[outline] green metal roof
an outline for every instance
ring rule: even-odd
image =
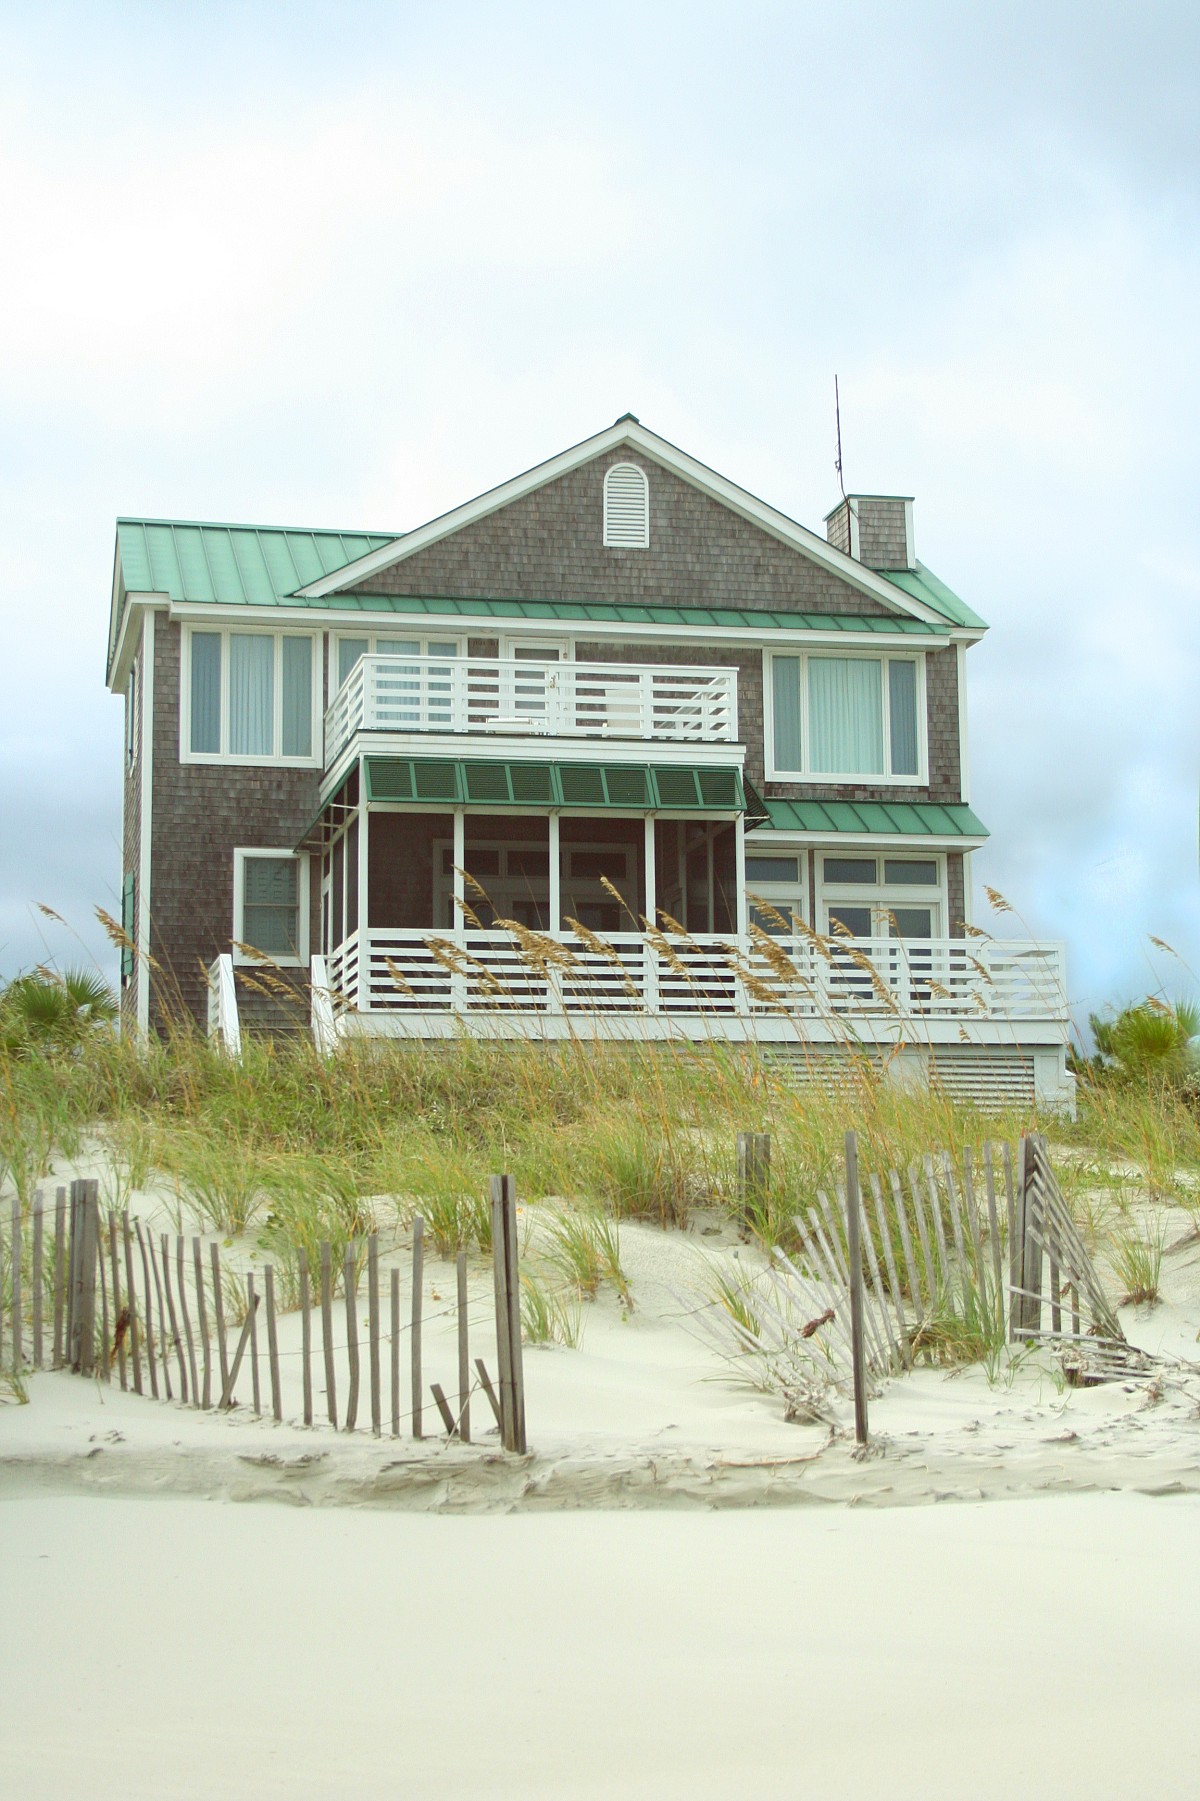
[[[118,552],[126,592],[168,593],[174,600],[256,606],[290,604],[293,591],[393,541],[396,535],[182,522],[120,519],[117,523]]]
[[[884,579],[932,609],[955,625],[986,630],[985,622],[936,576],[918,561],[914,571],[878,571]]]
[[[745,799],[738,771],[725,768],[459,759],[455,758],[366,758],[366,791],[368,800],[447,806],[529,805],[584,810],[743,812]]]
[[[963,804],[836,802],[767,799],[765,803],[772,829],[791,831],[890,835],[984,837],[990,834],[969,806]]]
[[[354,594],[347,593],[316,600],[298,596],[292,604],[323,608],[348,608],[366,613],[450,616],[479,619],[646,624],[697,627],[722,627],[740,630],[781,629],[835,631],[849,633],[947,635],[950,628],[901,616],[802,613],[757,609],[700,607],[543,600]]]

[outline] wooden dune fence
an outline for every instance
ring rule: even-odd
[[[217,1242],[153,1231],[127,1211],[102,1210],[96,1180],[78,1180],[56,1190],[52,1216],[39,1189],[27,1211],[14,1197],[7,1245],[0,1232],[0,1345],[12,1369],[64,1369],[160,1399],[209,1410],[250,1403],[255,1413],[283,1420],[286,1361],[299,1357],[302,1423],[318,1424],[313,1371],[324,1378],[324,1417],[335,1430],[355,1431],[362,1411],[375,1437],[382,1436],[386,1416],[392,1438],[426,1436],[425,1325],[437,1315],[456,1315],[457,1383],[429,1382],[428,1393],[447,1436],[471,1442],[471,1397],[480,1393],[495,1416],[504,1449],[525,1452],[526,1438],[515,1195],[510,1176],[490,1179],[498,1382],[494,1383],[481,1356],[472,1360],[466,1253],[457,1253],[454,1300],[430,1314],[425,1307],[424,1220],[414,1218],[407,1323],[401,1316],[405,1272],[395,1263],[388,1268],[386,1324],[378,1235],[337,1248],[322,1242],[314,1270],[302,1248],[287,1277],[301,1322],[300,1350],[280,1350],[280,1268],[270,1263],[244,1274],[229,1267]],[[358,1303],[366,1275],[365,1317]]]
[[[935,1360],[941,1343],[951,1336],[974,1344],[980,1356],[1005,1346],[1042,1341],[1057,1348],[1068,1379],[1084,1382],[1149,1374],[1152,1361],[1128,1345],[1052,1171],[1045,1138],[1027,1133],[1016,1148],[986,1143],[979,1157],[968,1147],[959,1163],[946,1152],[924,1154],[906,1171],[865,1172],[859,1168],[857,1136],[847,1133],[844,1180],[796,1215],[798,1246],[792,1257],[777,1250],[767,1289],[753,1298],[759,1317],[758,1335],[742,1330],[747,1347],[771,1355],[802,1339],[813,1339],[835,1382],[854,1390],[858,1436],[865,1439],[865,1399],[873,1379],[911,1369],[922,1355]],[[749,1217],[770,1183],[770,1139],[764,1134],[742,1134],[738,1148],[739,1188]]]

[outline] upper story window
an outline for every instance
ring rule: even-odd
[[[767,775],[776,778],[920,783],[927,779],[923,704],[923,661],[913,656],[835,656],[815,653],[770,656]]]
[[[604,478],[604,521],[603,542],[606,547],[645,548],[649,547],[649,497],[647,477],[641,468],[631,463],[618,463],[610,467]]]
[[[336,678],[332,685],[334,694],[340,689],[363,656],[374,654],[401,657],[455,657],[461,654],[461,642],[456,639],[372,635],[340,635],[336,640]]]
[[[271,762],[310,764],[317,760],[319,691],[312,635],[194,628],[184,633],[184,667],[181,685],[183,760],[218,760],[257,764]]]

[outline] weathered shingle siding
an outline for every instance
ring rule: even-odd
[[[966,914],[964,873],[965,861],[963,853],[948,853],[947,860],[948,935],[963,938]]]
[[[862,499],[859,504],[859,559],[867,567],[879,570],[902,570],[908,566],[907,541],[905,519],[905,502],[901,499],[871,497]]]
[[[235,847],[292,848],[316,812],[320,771],[265,766],[256,768],[184,764],[179,759],[179,704],[181,626],[160,616],[156,630],[152,853],[151,950],[160,967],[151,1021],[159,1027],[177,1000],[201,1022],[207,1015],[207,989],[202,971],[217,953],[231,950],[233,927],[233,852]],[[317,932],[319,911],[312,905],[309,924]]]
[[[886,615],[889,609],[655,463],[624,449],[607,453],[357,585],[364,592],[480,598],[565,599],[627,604],[721,605],[734,607]],[[632,460],[647,471],[650,491],[650,546],[639,551],[603,547],[603,474],[612,463]]]

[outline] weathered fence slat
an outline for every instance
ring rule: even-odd
[[[760,1216],[769,1199],[771,1137],[769,1133],[743,1132],[737,1134],[736,1148],[737,1164],[737,1193],[739,1210],[742,1218],[749,1222]]]
[[[303,1415],[305,1426],[313,1426],[313,1405],[311,1359],[311,1306],[307,1252],[302,1245],[298,1251],[299,1291],[302,1337],[302,1353]]]
[[[169,1243],[169,1235],[163,1232],[160,1236],[161,1260],[163,1287],[166,1297],[170,1330],[170,1340],[174,1346],[179,1371],[180,1397],[181,1403],[187,1405],[189,1397],[186,1359],[182,1340],[179,1332],[178,1319],[171,1279]]]
[[[19,1370],[23,1362],[22,1232],[22,1211],[19,1196],[14,1195],[11,1205],[10,1280],[12,1360],[14,1370]]]
[[[506,1228],[504,1212],[505,1179],[501,1176],[491,1176],[490,1187],[497,1351],[502,1443],[506,1450],[512,1449],[514,1409],[511,1355],[512,1337],[509,1315],[510,1295],[507,1278],[505,1250]]]
[[[96,1276],[99,1248],[99,1215],[98,1182],[86,1178],[78,1183],[78,1251],[75,1286],[74,1334],[72,1368],[88,1376],[94,1372],[96,1356],[95,1311]]]
[[[282,1407],[280,1365],[276,1325],[274,1265],[266,1264],[264,1271],[266,1324],[267,1328],[269,1368],[271,1386],[273,1419],[279,1423],[282,1419]]]
[[[55,1209],[54,1280],[54,1331],[52,1368],[61,1369],[64,1361],[64,1340],[67,1233],[66,1202],[66,1186],[60,1186],[56,1188]]]
[[[326,1241],[320,1244],[320,1269],[323,1354],[328,1416],[331,1427],[337,1428],[336,1378],[334,1355],[332,1310],[332,1278],[331,1245]]]
[[[981,1304],[987,1301],[987,1274],[984,1260],[980,1224],[974,1189],[973,1161],[971,1147],[966,1145],[963,1152],[963,1194],[975,1268],[977,1286]]]
[[[183,1322],[190,1379],[190,1392],[192,1404],[198,1408],[200,1403],[198,1373],[193,1333],[186,1292],[185,1241],[183,1236],[177,1236],[177,1269],[179,1300],[179,1311]]]
[[[947,1285],[949,1264],[947,1245],[932,1153],[925,1153],[922,1160],[927,1200],[931,1211],[935,1237],[937,1246],[940,1278],[943,1285]]]
[[[394,1264],[390,1271],[390,1380],[391,1402],[391,1437],[398,1438],[400,1434],[400,1269]]]
[[[148,1370],[152,1397],[159,1398],[159,1392],[150,1266],[146,1240],[141,1220],[136,1219],[134,1225],[143,1271],[143,1285],[145,1296],[145,1339]]]
[[[909,1165],[908,1177],[926,1277],[928,1306],[931,1314],[936,1311],[938,1290],[938,1272],[932,1243],[931,1230],[927,1225],[925,1207],[921,1192],[920,1174],[918,1164],[914,1161]]]
[[[847,1247],[850,1275],[849,1287],[852,1331],[855,1428],[856,1442],[865,1447],[868,1437],[867,1390],[864,1352],[862,1268],[859,1241],[859,1192],[856,1136],[852,1131],[846,1133],[844,1144],[847,1238]]]
[[[952,1161],[947,1151],[943,1151],[941,1155],[942,1171],[953,1235],[956,1269],[960,1292],[965,1292],[967,1268],[967,1255],[962,1223],[962,1219]]]
[[[887,1366],[894,1366],[899,1359],[892,1343],[893,1335],[889,1326],[881,1267],[877,1258],[864,1199],[860,1192],[860,1256],[865,1249],[867,1278],[870,1282],[873,1308],[864,1293],[864,1314],[867,1327],[883,1350],[884,1361]],[[838,1187],[838,1201],[843,1213],[848,1203],[844,1188]],[[901,1311],[901,1333],[903,1335],[903,1315]],[[891,1293],[895,1301],[895,1285]],[[881,1239],[884,1234],[881,1221]]]
[[[448,1437],[453,1438],[456,1434],[456,1423],[443,1391],[439,1384],[431,1383],[431,1391],[445,1426]]]
[[[44,1366],[44,1329],[43,1325],[44,1279],[44,1222],[42,1189],[35,1189],[32,1205],[31,1323],[32,1327],[32,1358],[35,1369]]]
[[[501,1412],[499,1398],[482,1359],[477,1357],[475,1364],[481,1387],[489,1402],[498,1428],[502,1426]]]
[[[1021,1291],[1024,1281],[1024,1256],[1025,1212],[1024,1205],[1027,1140],[1023,1134],[1018,1143],[1016,1164],[1015,1183],[1009,1180],[1012,1172],[1010,1159],[1006,1156],[1006,1179],[1010,1217],[1009,1260],[1009,1342],[1016,1342],[1024,1322],[1024,1305]]]
[[[893,1169],[888,1172],[888,1181],[899,1231],[910,1297],[914,1309],[919,1313],[921,1309],[921,1291],[912,1238],[905,1207],[899,1174]]]
[[[214,1241],[210,1245],[210,1263],[212,1276],[214,1328],[217,1344],[222,1393],[224,1392],[229,1370],[221,1263],[218,1244]]]
[[[460,1250],[457,1256],[456,1276],[457,1280],[457,1325],[459,1393],[458,1402],[458,1424],[459,1436],[464,1443],[470,1443],[470,1378],[467,1265],[466,1251]]]
[[[99,1369],[100,1379],[106,1382],[111,1381],[110,1352],[110,1320],[105,1253],[99,1216],[97,1207],[96,1233],[97,1237],[97,1268],[101,1300],[101,1327],[99,1351]]]
[[[212,1365],[212,1353],[208,1321],[201,1240],[197,1235],[192,1240],[193,1253],[194,1281],[197,1303],[197,1317],[201,1346],[203,1381],[201,1405],[205,1410],[211,1409]]]
[[[413,1220],[412,1263],[412,1303],[410,1328],[411,1404],[411,1430],[414,1440],[423,1437],[422,1420],[423,1394],[422,1371],[422,1320],[424,1221],[418,1213]]]
[[[114,1328],[118,1358],[119,1383],[122,1390],[127,1392],[128,1386],[126,1342],[130,1314],[126,1311],[123,1327],[117,1214],[111,1209],[108,1216],[110,1258],[111,1262]]]
[[[254,1295],[251,1277],[250,1284],[250,1301],[233,1359],[223,1387],[220,1406],[223,1410],[227,1410],[234,1404],[233,1400],[237,1379],[248,1344],[253,1334],[258,1298]]]
[[[508,1299],[508,1319],[511,1346],[510,1363],[514,1407],[513,1428],[513,1450],[522,1455],[527,1451],[519,1265],[519,1251],[515,1193],[515,1185],[511,1176],[503,1176],[503,1210],[505,1224],[505,1270]]]
[[[247,1275],[247,1293],[250,1331],[249,1338],[252,1390],[252,1403],[255,1416],[261,1417],[261,1398],[257,1327],[257,1309],[260,1298],[257,1294],[253,1273]]]
[[[897,1323],[896,1349],[903,1366],[911,1367],[912,1360],[907,1323],[905,1315],[889,1225],[878,1175],[872,1171],[869,1178],[869,1184],[876,1214],[888,1276],[889,1288]],[[881,1323],[887,1328],[886,1314],[881,1314]],[[866,1206],[863,1202],[864,1225],[866,1225]],[[866,1234],[870,1242],[869,1226]]]
[[[368,1239],[368,1278],[370,1399],[372,1432],[375,1437],[381,1436],[381,1412],[382,1408],[381,1383],[380,1308],[378,1234],[372,1231]]]
[[[352,1243],[346,1250],[343,1269],[349,1376],[344,1428],[348,1433],[355,1430],[360,1378],[357,1307],[356,1254]]]
[[[142,1364],[142,1332],[134,1273],[133,1241],[128,1210],[124,1209],[121,1216],[121,1225],[129,1318],[129,1337],[133,1384],[135,1392],[140,1395],[144,1394]]]
[[[988,1230],[994,1288],[995,1312],[998,1321],[1003,1324],[1004,1310],[1003,1269],[992,1143],[988,1139],[983,1146],[983,1159],[988,1220]]]

